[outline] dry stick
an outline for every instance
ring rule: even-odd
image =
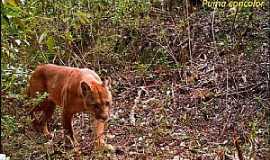
[[[214,96],[215,98],[224,97],[224,96],[226,97],[236,95],[240,95],[238,94],[249,92],[253,92],[251,91],[259,87],[264,84],[264,82],[260,82],[260,83],[254,85],[250,85],[246,87],[241,89],[241,91],[233,91],[229,93],[226,92],[225,94],[221,93],[223,94],[219,94]]]
[[[243,153],[241,149],[239,144],[238,139],[234,133],[233,140],[233,141],[237,151],[237,153],[239,160],[244,160],[243,155]]]
[[[129,117],[131,124],[135,126],[135,119],[134,115],[135,109],[137,106],[140,100],[141,94],[144,89],[142,86],[141,89],[138,91],[137,96],[134,101],[134,104],[132,108],[131,109]]]
[[[84,54],[82,54],[81,58],[83,62],[84,65],[88,64],[86,59],[85,58],[87,53],[85,51]],[[86,67],[87,67],[87,66],[86,65]]]
[[[229,87],[228,80],[228,69],[226,69],[226,108],[228,108],[228,91]]]
[[[228,108],[228,88],[229,90],[228,81],[228,69],[226,69],[226,96],[225,100],[226,106],[226,111]],[[227,119],[225,125],[224,125],[221,133],[220,136],[224,134],[226,128],[230,118],[230,113],[227,117]]]
[[[251,147],[250,145],[250,153],[249,158],[250,160],[255,159],[256,155],[256,144],[255,144],[253,139],[249,139]]]
[[[189,48],[190,59],[191,65],[193,61],[192,56],[191,45],[190,30],[189,18],[188,13],[188,0],[186,0],[186,15],[188,27],[188,36],[189,44],[188,42]]]
[[[267,80],[266,84],[267,82],[266,86],[268,87],[266,87],[268,91],[267,94],[268,99],[270,96],[270,54],[269,49],[270,51],[270,46],[269,44],[267,50],[266,48],[266,53],[268,53],[267,60],[268,58],[268,64],[265,65],[269,66],[267,68]],[[266,117],[268,117],[266,122],[268,122],[268,144],[270,144],[270,109],[268,109],[267,111],[266,109],[265,115],[266,113]],[[270,32],[268,32],[268,42],[270,42]],[[268,4],[269,6],[270,8],[270,3]],[[270,26],[268,23],[268,27]]]
[[[80,49],[80,56],[78,56],[80,60],[80,63],[85,65],[86,64],[87,64],[85,59],[84,56],[85,53],[82,40],[80,42],[81,51]],[[82,35],[82,30],[80,27],[80,35]]]
[[[164,0],[161,0],[161,10],[164,11],[165,10],[164,7]]]
[[[83,48],[84,50],[83,45],[83,40],[80,40],[80,44],[81,50],[79,50],[81,56],[83,54],[84,52]],[[82,37],[82,28],[80,27],[79,31],[80,33],[80,37]]]
[[[214,10],[212,13],[212,19],[211,23],[212,21],[211,25],[212,31],[212,36],[214,44],[214,46],[216,54],[214,57],[215,57],[219,54],[218,53],[215,37],[214,23],[215,17],[215,7]]]
[[[57,57],[57,54],[55,54],[53,60],[52,61],[54,65],[55,63],[55,61]]]
[[[237,6],[236,11],[234,17],[233,23],[231,27],[231,34],[234,28],[235,23],[238,12],[238,11],[239,10]]]
[[[174,86],[174,82],[172,82],[171,88],[172,92],[173,104],[174,108],[176,108],[176,102],[175,97]]]
[[[77,61],[81,63],[79,64],[83,64],[83,63],[80,56],[79,56],[75,53],[73,52],[74,57],[73,55],[74,64],[75,63],[78,68],[79,66],[78,64]]]
[[[58,57],[59,61],[64,65],[66,65],[61,58]]]
[[[53,64],[54,64],[56,59],[58,58],[60,62],[64,65],[66,65],[60,57],[59,59],[59,54],[62,54],[60,53],[56,53],[53,59]]]

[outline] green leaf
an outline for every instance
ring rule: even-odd
[[[13,6],[18,6],[18,4],[16,0],[3,0],[5,1],[1,1],[5,4],[9,4]]]
[[[47,46],[49,51],[52,52],[53,48],[55,44],[54,38],[51,36],[49,36],[47,40]]]
[[[78,16],[80,22],[83,24],[89,23],[89,19],[87,19],[91,16],[90,15],[84,12],[79,11],[75,14]]]
[[[66,32],[65,34],[65,38],[68,43],[70,44],[73,40],[73,38],[71,32]]]

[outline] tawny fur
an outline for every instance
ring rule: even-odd
[[[55,107],[59,106],[63,108],[63,125],[66,134],[70,136],[73,141],[76,142],[76,140],[73,134],[72,123],[72,118],[75,113],[87,111],[93,114],[95,118],[96,129],[96,133],[98,142],[97,144],[100,145],[104,144],[104,134],[103,136],[105,122],[109,116],[109,112],[112,101],[111,91],[109,91],[110,81],[106,81],[102,82],[100,78],[94,71],[87,69],[81,69],[77,68],[53,65],[54,64],[44,64],[38,66],[33,72],[29,81],[29,86],[27,90],[27,95],[33,98],[37,96],[37,93],[41,93],[47,92],[48,96],[42,103],[34,108],[31,112],[32,115],[36,112],[42,111],[43,115],[40,119],[33,122],[35,126],[41,126],[42,131],[46,135],[50,135],[47,126],[47,121],[52,117]]]

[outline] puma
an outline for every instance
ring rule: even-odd
[[[48,95],[42,103],[32,109],[31,113],[32,117],[37,112],[42,112],[41,118],[33,120],[33,125],[41,130],[45,136],[51,136],[47,125],[49,118],[50,120],[57,105],[63,108],[62,118],[64,131],[65,135],[69,136],[72,143],[78,144],[74,136],[72,126],[72,118],[75,113],[82,112],[90,112],[94,117],[94,123],[96,139],[96,147],[100,147],[105,145],[104,134],[104,128],[109,115],[112,103],[112,96],[110,90],[110,85],[111,81],[110,79],[102,81],[98,75],[94,71],[84,68],[84,69],[54,65],[52,64],[42,64],[37,67],[32,74],[29,81],[29,85],[27,90],[28,96],[33,98],[37,96],[37,93],[43,93],[47,91]]]

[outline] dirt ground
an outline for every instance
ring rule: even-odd
[[[94,151],[92,131],[90,125],[89,115],[85,113],[75,115],[73,124],[76,136],[81,146],[81,155],[76,154],[73,150],[63,148],[63,134],[61,122],[61,108],[57,109],[50,124],[50,129],[54,134],[54,138],[50,141],[32,129],[30,116],[28,115],[30,107],[25,105],[24,101],[2,94],[2,115],[11,115],[16,117],[15,122],[17,130],[13,133],[1,139],[4,152],[13,159],[112,159],[233,159],[238,159],[240,155],[247,159],[267,159],[269,156],[269,100],[267,96],[266,81],[252,81],[253,75],[258,74],[256,69],[246,74],[251,84],[240,86],[243,80],[237,69],[229,74],[224,70],[212,70],[211,64],[202,69],[198,66],[189,69],[190,74],[183,74],[183,80],[175,79],[174,75],[180,73],[176,70],[157,71],[142,75],[135,72],[127,72],[112,75],[114,101],[112,113],[107,128],[107,142],[118,148],[115,153]],[[247,64],[245,70],[249,70],[257,65]],[[134,105],[137,98],[138,103]],[[234,89],[235,84],[238,88]]]

